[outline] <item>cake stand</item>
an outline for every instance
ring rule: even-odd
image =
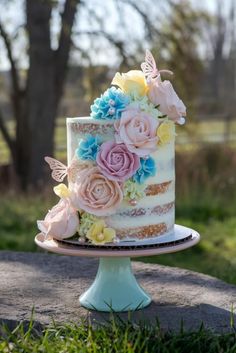
[[[179,225],[175,225],[174,232],[168,236],[160,236],[154,240],[133,242],[122,242],[115,245],[107,245],[96,246],[70,241],[45,240],[44,234],[40,233],[35,237],[35,241],[38,246],[48,251],[60,254],[73,256],[94,257],[99,258],[99,265],[97,274],[95,280],[87,291],[80,296],[80,302],[83,307],[99,311],[109,312],[113,311],[116,312],[131,311],[143,308],[150,304],[151,298],[138,284],[132,272],[130,258],[135,257],[156,255],[175,252],[189,248],[196,244],[200,239],[200,235],[192,229]]]

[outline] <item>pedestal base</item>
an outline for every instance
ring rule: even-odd
[[[80,301],[81,305],[89,309],[107,312],[115,311],[113,312],[131,311],[143,308],[150,304],[151,299],[139,285],[136,280],[132,272],[130,257],[122,257],[120,258],[100,258],[99,267],[95,280],[91,286],[85,293],[80,296]]]
[[[198,243],[200,236],[197,232],[192,229],[179,225],[175,225],[174,232],[170,237],[160,237],[156,243],[149,246],[143,246],[107,247],[103,246],[97,247],[81,247],[71,244],[65,244],[52,239],[45,239],[44,234],[40,233],[34,238],[37,245],[46,250],[65,255],[76,256],[81,256],[100,257],[99,269],[93,284],[85,293],[81,295],[80,300],[81,305],[89,309],[108,312],[113,311],[117,312],[138,310],[145,307],[151,302],[151,298],[145,292],[138,284],[132,272],[131,268],[130,257],[149,256],[175,252],[189,248]]]

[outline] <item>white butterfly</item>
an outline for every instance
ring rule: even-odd
[[[151,52],[147,49],[146,51],[145,60],[146,61],[141,64],[141,68],[143,72],[147,79],[148,80],[154,80],[160,78],[160,74],[163,73],[167,73],[173,75],[173,72],[169,70],[158,70],[155,60]]]
[[[58,182],[62,182],[64,179],[68,174],[68,167],[61,162],[53,158],[47,156],[47,157],[44,158],[45,160],[49,165],[52,171],[51,175],[53,179],[57,181]]]

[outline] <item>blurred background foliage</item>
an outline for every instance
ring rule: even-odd
[[[236,215],[236,189],[235,185],[236,165],[236,13],[236,2],[232,0],[220,1],[172,0],[154,1],[113,0],[104,2],[100,0],[54,0],[0,0],[0,199],[0,249],[37,251],[32,239],[37,231],[35,221],[43,217],[45,213],[55,202],[43,156],[53,154],[62,161],[66,161],[66,141],[65,116],[80,116],[89,114],[89,107],[95,97],[99,96],[109,85],[115,72],[120,70],[124,72],[132,68],[139,69],[144,58],[145,48],[150,48],[160,68],[174,71],[173,83],[177,92],[187,107],[187,125],[177,128],[176,163],[176,222],[198,229],[202,235],[202,240],[198,246],[184,252],[141,260],[184,267],[211,274],[236,284]]]

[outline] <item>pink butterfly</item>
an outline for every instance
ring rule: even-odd
[[[68,177],[68,181],[71,182],[75,182],[78,176],[78,173],[85,168],[91,167],[92,165],[91,161],[78,161],[77,158],[73,158],[70,165],[68,166],[65,165],[59,161],[53,158],[47,156],[47,157],[44,158],[45,160],[49,165],[52,171],[51,175],[53,179],[59,182],[62,182],[67,175]]]
[[[57,181],[58,182],[62,182],[64,179],[68,174],[68,167],[59,161],[53,158],[47,156],[47,157],[44,158],[45,160],[49,165],[52,171],[51,175],[53,179]]]
[[[160,78],[160,74],[163,73],[173,74],[173,72],[169,70],[158,70],[155,60],[151,52],[147,49],[146,51],[145,60],[146,61],[141,64],[141,68],[143,72],[147,79],[148,80],[154,80]]]

